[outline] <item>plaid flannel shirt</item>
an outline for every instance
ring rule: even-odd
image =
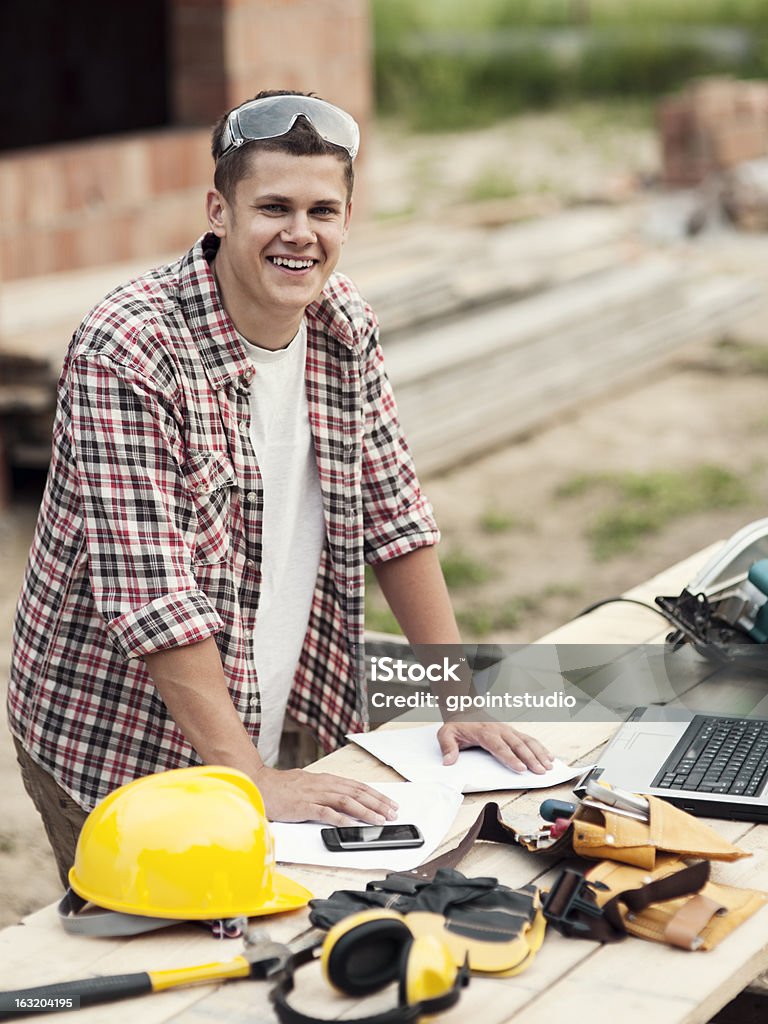
[[[200,762],[169,714],[146,670],[143,655],[216,637],[233,704],[255,743],[259,732],[260,701],[251,648],[260,591],[262,482],[249,431],[249,384],[255,371],[219,299],[210,264],[219,240],[207,234],[179,262],[152,271],[112,292],[86,318],[73,337],[60,378],[51,467],[16,615],[8,710],[11,729],[34,758],[86,810],[119,785],[145,774]],[[314,730],[326,750],[340,745],[347,730],[366,726],[364,653],[364,565],[394,558],[440,539],[429,505],[419,488],[384,371],[375,316],[346,277],[334,274],[319,300],[308,307],[307,395],[327,531],[308,627],[289,702],[289,714]]]

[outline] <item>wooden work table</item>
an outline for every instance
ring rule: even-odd
[[[531,966],[519,976],[507,979],[473,978],[455,1008],[438,1018],[448,1024],[472,1020],[485,1024],[548,1024],[558,1020],[584,1018],[592,1024],[692,1024],[706,1021],[768,967],[768,905],[712,951],[691,953],[633,938],[608,946],[564,937],[550,929]],[[7,989],[90,976],[169,968],[232,958],[242,952],[239,940],[216,940],[189,924],[130,939],[102,939],[68,936],[59,926],[54,905],[26,917],[22,924],[0,931],[0,987]],[[170,991],[78,1011],[72,1018],[78,1022],[202,1024],[206,1022],[273,1022],[267,982],[246,980]],[[542,639],[558,643],[656,643],[668,632],[662,619],[637,605],[608,605]],[[467,875],[492,875],[513,888],[531,882],[547,889],[558,868],[552,858],[539,859],[521,849],[485,843],[476,845],[459,867]],[[337,998],[322,980],[316,963],[300,970],[292,1002],[298,1009],[329,1019],[365,1016],[392,1006],[396,998],[390,991],[363,1001]],[[713,864],[714,880],[768,890],[768,827],[736,822],[715,822],[715,828],[754,855],[732,864]],[[525,724],[564,760],[588,761],[613,734],[615,722]],[[454,846],[489,798],[498,801],[509,821],[536,814],[543,791],[467,795],[441,850]],[[353,745],[326,757],[311,768],[373,781],[397,781],[395,773]],[[363,888],[371,876],[361,871],[290,867],[285,871],[321,898],[340,888]],[[677,594],[709,552],[702,552],[630,593],[645,600],[660,593]],[[252,922],[266,928],[271,938],[280,943],[298,939],[309,927],[305,910]],[[699,681],[691,681],[707,709],[720,705],[717,674],[702,662]],[[565,785],[545,793],[569,798]]]

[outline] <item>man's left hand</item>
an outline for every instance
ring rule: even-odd
[[[528,735],[517,731],[507,724],[498,722],[462,722],[453,721],[443,724],[437,735],[445,766],[456,762],[460,750],[472,747],[480,747],[487,750],[503,764],[514,771],[521,772],[528,769],[540,775],[553,766],[552,758],[548,751],[539,741]]]

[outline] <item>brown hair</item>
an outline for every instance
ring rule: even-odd
[[[354,183],[354,173],[351,158],[345,148],[324,141],[305,117],[299,117],[286,135],[268,139],[251,141],[231,151],[221,158],[222,142],[225,127],[232,109],[218,120],[212,131],[211,150],[215,163],[214,186],[227,200],[232,201],[238,182],[249,174],[251,157],[255,152],[284,152],[296,156],[333,155],[343,163],[348,197],[351,197]],[[252,99],[259,99],[281,95],[312,96],[316,94],[287,90],[263,90]]]

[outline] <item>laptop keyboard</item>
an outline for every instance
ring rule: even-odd
[[[760,794],[768,775],[768,720],[695,716],[686,731],[652,784],[655,788],[682,789],[704,793],[727,794],[754,797]]]

